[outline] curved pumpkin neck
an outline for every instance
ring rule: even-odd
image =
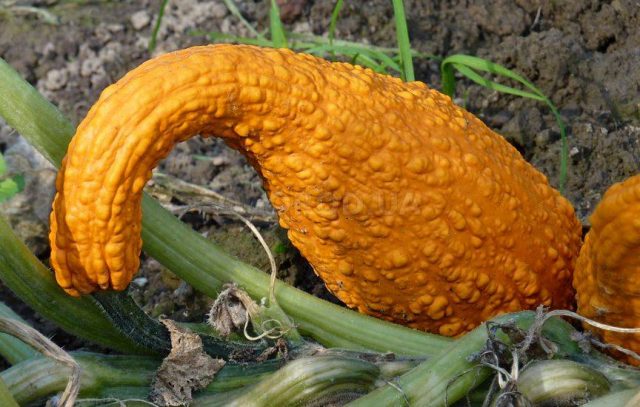
[[[52,262],[58,283],[72,295],[88,293],[98,288],[122,290],[127,286],[139,266],[141,209],[140,200],[143,187],[152,175],[151,170],[179,143],[197,134],[222,137],[233,147],[243,152],[265,180],[267,190],[271,190],[269,181],[286,172],[308,173],[308,155],[320,156],[329,152],[330,144],[319,145],[345,130],[338,107],[329,100],[350,88],[366,92],[366,76],[348,82],[348,70],[331,71],[332,64],[307,55],[294,54],[290,51],[240,46],[219,45],[193,48],[161,56],[143,64],[106,89],[80,125],[71,143],[58,178],[58,190],[51,219]],[[297,189],[289,177],[280,177],[286,188]],[[323,88],[325,100],[321,100],[318,88]],[[282,213],[283,203],[275,203]],[[356,121],[350,124],[364,126]],[[336,117],[328,117],[331,111]]]

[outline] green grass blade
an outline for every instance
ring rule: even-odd
[[[335,46],[325,45],[306,49],[302,51],[319,57],[325,57],[328,53],[332,53],[334,58],[338,55],[346,56],[351,58],[350,64],[359,65],[369,68],[378,73],[387,73],[385,66],[377,61],[366,53],[359,50],[349,49],[338,51]]]
[[[305,52],[316,54],[316,53],[321,54],[333,52],[337,55],[343,55],[351,57],[360,56],[366,56],[368,60],[375,61],[375,65],[385,68],[390,68],[400,73],[402,69],[398,63],[385,53],[364,47],[357,47],[325,44],[305,50]]]
[[[371,50],[370,55],[375,58],[378,59],[383,66],[394,70],[400,73],[402,69],[401,65],[392,58],[382,52]]]
[[[156,21],[153,28],[151,37],[149,42],[148,49],[149,53],[153,53],[156,47],[157,37],[161,24],[168,1],[169,0],[162,0],[160,7],[157,20]]]
[[[568,170],[568,143],[565,124],[555,104],[538,88],[524,77],[509,69],[497,64],[478,57],[460,54],[447,57],[441,63],[441,71],[443,86],[443,92],[451,97],[455,94],[455,79],[452,72],[454,68],[464,76],[480,85],[499,92],[532,99],[545,103],[553,114],[560,130],[561,143],[559,187],[561,194],[565,192]],[[476,71],[487,72],[494,75],[498,75],[516,81],[530,91],[526,91],[498,83],[480,75]]]
[[[210,32],[206,34],[212,42],[221,42],[240,43],[250,45],[260,46],[265,47],[272,47],[273,44],[272,41],[264,38],[251,38],[221,33],[215,32]],[[199,35],[198,30],[192,33],[195,35]]]
[[[401,72],[400,64],[391,57],[397,53],[397,48],[381,47],[349,41],[334,38],[332,44],[328,38],[314,35],[295,33],[287,33],[287,37],[289,48],[301,52],[305,52],[324,57],[328,55],[332,57],[340,53],[347,56],[351,56],[361,53],[374,53],[377,55],[376,59],[380,60],[385,59],[385,66],[397,71]],[[222,42],[239,43],[258,46],[273,47],[273,42],[267,39],[251,38],[215,32],[206,32],[199,30],[193,30],[189,34],[198,36],[205,35],[213,42]],[[441,61],[442,57],[411,50],[412,56],[420,58]],[[348,52],[338,52],[332,53],[332,47],[341,47],[343,50],[352,49]],[[375,65],[384,70],[380,64],[376,63]],[[314,52],[308,52],[308,50],[314,50]],[[364,62],[360,64],[367,66]]]
[[[323,57],[328,54],[339,55],[350,57],[354,60],[360,59],[360,64],[379,72],[386,72],[386,68],[390,68],[398,72],[401,71],[400,65],[387,55],[385,53],[361,47],[361,48],[356,47],[335,45],[323,44],[311,48],[307,48],[302,51],[304,52]]]
[[[351,62],[352,64],[356,65],[356,64],[364,66],[371,69],[375,72],[382,73],[387,73],[387,71],[383,65],[379,64],[372,58],[371,58],[365,54],[358,54],[353,55]]]
[[[408,30],[404,8],[403,0],[392,0],[394,12],[394,16],[396,28],[396,34],[401,64],[401,77],[404,81],[409,82],[414,81],[415,77],[413,67],[412,56]]]
[[[271,0],[271,5],[269,14],[270,26],[271,39],[273,43],[273,47],[278,48],[288,48],[285,32],[280,16],[279,8],[275,0]]]
[[[365,44],[356,42],[334,38],[333,44],[339,46],[348,46],[360,49],[374,50],[383,52],[387,54],[393,54],[397,53],[397,48],[387,47],[381,47],[369,44]],[[327,37],[304,33],[297,33],[291,32],[289,34],[289,38],[298,43],[305,43],[314,46],[325,44],[330,45]]]
[[[505,77],[517,81],[538,96],[545,97],[545,95],[534,85],[524,77],[511,70],[500,65],[482,58],[462,54],[458,54],[447,57],[442,61],[442,65],[452,64],[457,67],[460,66],[464,66],[476,70],[486,72]]]
[[[339,39],[334,38],[333,45],[350,46],[358,48],[378,51],[389,55],[393,55],[397,54],[398,50],[396,47],[385,47]],[[298,42],[302,42],[315,45],[324,44],[329,44],[329,39],[325,37],[306,33],[294,33],[289,33],[289,38]],[[444,58],[440,56],[422,53],[415,50],[411,50],[411,55],[417,57],[430,59],[434,59],[440,61]]]
[[[464,76],[476,83],[491,90],[495,90],[502,93],[509,94],[521,97],[528,98],[540,101],[545,101],[545,97],[531,92],[527,92],[519,89],[508,86],[495,82],[480,75],[470,68],[464,65],[452,64],[453,67]]]
[[[329,28],[328,37],[330,46],[331,44],[332,46],[334,41],[335,35],[335,30],[339,14],[343,6],[343,0],[338,0],[332,12]]]
[[[447,95],[453,99],[455,95],[455,79],[454,72],[452,64],[447,64],[441,63],[441,75],[442,89],[443,93]]]
[[[0,152],[0,176],[4,174],[6,172],[7,168],[6,162],[2,154]]]
[[[14,15],[31,15],[45,23],[54,26],[60,25],[60,19],[59,17],[43,7],[43,5],[36,6],[22,5],[14,4],[19,2],[8,0],[10,1],[0,1],[0,19],[5,19],[10,18]]]
[[[239,10],[233,1],[234,0],[222,0],[229,11],[229,12],[241,22],[256,38],[264,41],[267,39],[260,33],[244,18]]]

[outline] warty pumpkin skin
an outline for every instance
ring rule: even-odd
[[[571,205],[507,142],[445,96],[419,82],[408,83],[345,63],[334,63],[291,51],[232,45],[214,45],[178,51],[149,60],[106,89],[77,130],[60,171],[51,221],[52,262],[58,283],[72,296],[100,289],[125,289],[139,265],[142,190],[154,167],[178,143],[196,134],[218,136],[245,154],[261,176],[270,199],[293,244],[301,251],[332,292],[349,306],[367,314],[448,336],[459,335],[496,314],[536,307],[540,303],[557,308],[572,307],[571,276],[581,239],[581,228]]]
[[[610,187],[590,217],[591,226],[580,252],[573,281],[577,294],[578,313],[584,316],[609,325],[626,328],[640,328],[640,312],[640,200],[640,176],[635,176]],[[585,323],[585,328],[598,332],[605,342],[619,345],[636,352],[640,352],[640,335],[599,330]],[[627,361],[634,364],[640,363],[628,357]]]

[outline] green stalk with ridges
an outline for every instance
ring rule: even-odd
[[[591,401],[583,405],[582,407],[612,407],[616,406],[629,407],[637,406],[632,402],[640,402],[640,389],[637,388],[631,389],[614,392],[611,393]]]
[[[591,399],[606,394],[610,388],[610,384],[604,375],[592,368],[569,360],[542,360],[533,362],[525,367],[519,375],[517,382],[518,391],[528,400],[537,405],[563,405],[569,402],[582,404]]]
[[[110,356],[87,353],[77,352],[71,354],[82,368],[80,397],[90,397],[104,387],[149,387],[153,376],[160,363],[158,359],[142,356]],[[39,357],[18,364],[0,373],[0,377],[5,383],[18,403],[24,405],[37,401],[63,390],[67,384],[71,369],[49,358]]]
[[[465,394],[488,378],[492,372],[487,368],[477,366],[475,362],[468,361],[468,357],[472,354],[479,351],[487,340],[486,326],[483,324],[461,338],[450,347],[437,356],[423,363],[397,379],[393,385],[386,385],[348,404],[349,407],[386,406],[399,406],[407,404],[413,406],[446,406],[462,398]]]
[[[4,358],[9,364],[13,365],[29,359],[39,354],[32,348],[19,339],[11,335],[0,333],[0,357]],[[23,319],[7,306],[4,303],[0,302],[0,317],[15,319],[21,322],[26,323]]]
[[[490,369],[470,360],[470,356],[482,350],[488,341],[487,323],[484,323],[459,339],[439,355],[430,359],[398,378],[394,385],[386,385],[349,404],[349,407],[364,407],[374,405],[402,405],[408,401],[410,405],[441,406],[448,405],[462,398],[493,373]],[[557,356],[565,356],[583,352],[571,338],[573,328],[564,321],[554,318],[546,322],[543,335],[557,345]],[[529,311],[505,315],[492,319],[493,323],[513,323],[522,330],[527,330],[535,320],[535,313]],[[503,343],[510,343],[509,338],[499,330],[496,337]]]
[[[197,399],[197,405],[238,407],[250,405],[257,407],[305,405],[345,392],[350,394],[370,391],[379,375],[379,369],[375,364],[358,359],[348,358],[341,356],[322,356],[318,357],[302,358],[291,362],[275,373],[248,389],[228,394],[215,394]]]
[[[9,389],[0,377],[0,405],[7,407],[19,407],[19,405],[13,397]]]
[[[82,369],[80,397],[104,398],[117,396],[125,398],[130,397],[147,397],[153,377],[161,362],[158,358],[143,356],[130,356],[104,355],[86,352],[70,352],[71,356],[78,362]],[[43,399],[61,391],[65,388],[70,372],[69,368],[51,359],[43,357],[36,357],[16,365],[0,373],[0,380],[4,381],[13,397],[22,405]],[[273,374],[280,366],[281,362],[273,360],[257,364],[244,364],[240,365],[228,364],[216,375],[214,380],[200,394],[212,393],[217,394],[233,391],[255,384]]]
[[[93,298],[104,311],[105,315],[122,334],[127,336],[144,348],[161,355],[168,354],[171,349],[171,339],[169,331],[166,326],[156,319],[149,317],[126,292],[109,291],[93,293]],[[240,353],[250,360],[258,357],[267,347],[267,343],[263,341],[233,341],[205,334],[200,336],[206,353],[213,357],[227,359],[235,353]]]

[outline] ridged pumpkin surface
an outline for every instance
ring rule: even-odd
[[[577,262],[573,283],[577,293],[578,312],[584,316],[612,326],[627,328],[640,328],[640,250],[640,176],[634,176],[609,188],[590,218],[591,228],[586,237]],[[585,324],[586,328],[598,332],[605,342],[619,345],[636,352],[640,352],[640,334],[630,334],[599,330]],[[637,360],[629,358],[628,362],[639,364]]]
[[[571,276],[581,239],[581,227],[570,204],[510,144],[448,98],[420,82],[408,83],[345,63],[334,63],[291,51],[231,45],[217,45],[181,50],[146,62],[106,89],[78,128],[59,175],[51,223],[52,262],[58,283],[70,294],[77,295],[99,289],[125,289],[139,265],[142,190],[154,167],[176,144],[196,134],[223,137],[229,145],[245,153],[263,179],[271,201],[291,239],[334,293],[349,306],[368,314],[445,335],[459,335],[496,314],[545,305],[564,308],[572,306]]]

